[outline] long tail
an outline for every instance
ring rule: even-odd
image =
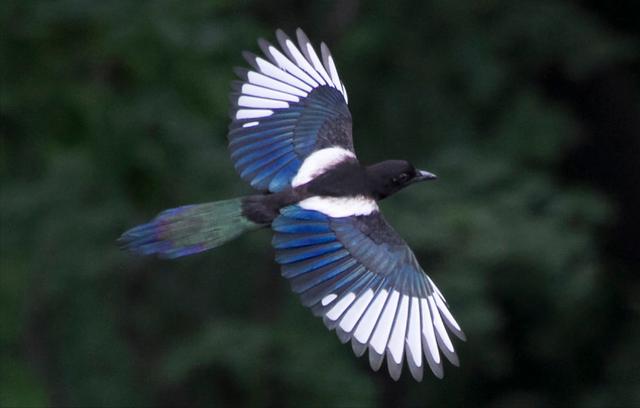
[[[253,222],[243,216],[242,205],[242,198],[227,200],[195,205],[189,205],[166,210],[162,212],[149,222],[135,227],[122,234],[118,241],[122,248],[134,253],[142,255],[156,254],[162,258],[175,258],[193,254],[217,247],[249,231],[258,229],[267,225]]]

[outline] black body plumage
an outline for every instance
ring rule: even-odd
[[[280,192],[249,196],[243,199],[243,214],[253,222],[264,224],[270,224],[279,214],[280,209],[310,197],[318,196],[331,197],[366,197],[377,200],[381,200],[390,196],[416,181],[420,174],[413,165],[406,161],[400,160],[388,160],[366,167],[361,165],[355,160],[345,160],[328,169],[310,182],[298,187],[285,190]]]

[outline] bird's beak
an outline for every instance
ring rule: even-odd
[[[418,174],[414,177],[414,181],[416,182],[432,180],[437,179],[436,175],[427,171],[422,170],[418,170]]]

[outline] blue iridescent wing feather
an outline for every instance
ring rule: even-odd
[[[441,354],[456,365],[458,361],[452,343],[445,328],[463,340],[464,334],[450,313],[444,298],[431,279],[423,272],[409,247],[386,222],[378,211],[369,215],[335,218],[294,205],[285,208],[272,224],[274,232],[273,245],[276,251],[276,259],[281,265],[283,276],[288,279],[294,292],[300,295],[302,303],[323,319],[328,328],[335,329],[341,341],[350,341],[357,355],[363,354],[368,347],[371,365],[375,369],[379,368],[385,356],[390,374],[397,379],[401,372],[404,359],[415,379],[421,379],[425,360],[437,377],[443,376]]]
[[[336,146],[353,151],[351,132],[351,116],[347,106],[346,88],[339,78],[332,57],[323,43],[321,57],[317,54],[302,30],[297,30],[298,41],[297,45],[281,31],[277,32],[280,49],[263,40],[259,42],[265,56],[261,57],[248,53],[244,55],[254,70],[240,69],[235,70],[241,80],[234,82],[231,96],[232,108],[230,113],[232,120],[228,134],[231,157],[235,167],[241,177],[257,190],[277,192],[289,187],[305,158],[317,150],[328,147]]]

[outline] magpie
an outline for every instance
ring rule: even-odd
[[[404,360],[415,380],[421,381],[425,364],[439,378],[443,378],[443,357],[458,367],[459,361],[448,331],[466,341],[460,326],[450,312],[444,296],[423,270],[408,245],[390,226],[380,212],[378,202],[413,184],[435,179],[435,174],[415,168],[408,160],[389,160],[367,166],[360,163],[355,154],[352,138],[352,122],[346,89],[327,46],[321,42],[319,55],[301,28],[296,30],[296,41],[277,29],[278,47],[262,39],[258,41],[263,57],[245,51],[244,56],[251,68],[234,70],[241,80],[233,82],[228,136],[231,159],[240,177],[257,190],[256,194],[234,199],[179,207],[163,211],[149,222],[126,231],[118,240],[123,248],[137,254],[176,258],[209,250],[252,230],[271,227],[276,260],[281,266],[281,272],[301,300],[344,343],[350,341],[355,354],[360,357],[367,351],[372,370],[379,370],[385,358],[390,376],[396,381],[400,378]]]

